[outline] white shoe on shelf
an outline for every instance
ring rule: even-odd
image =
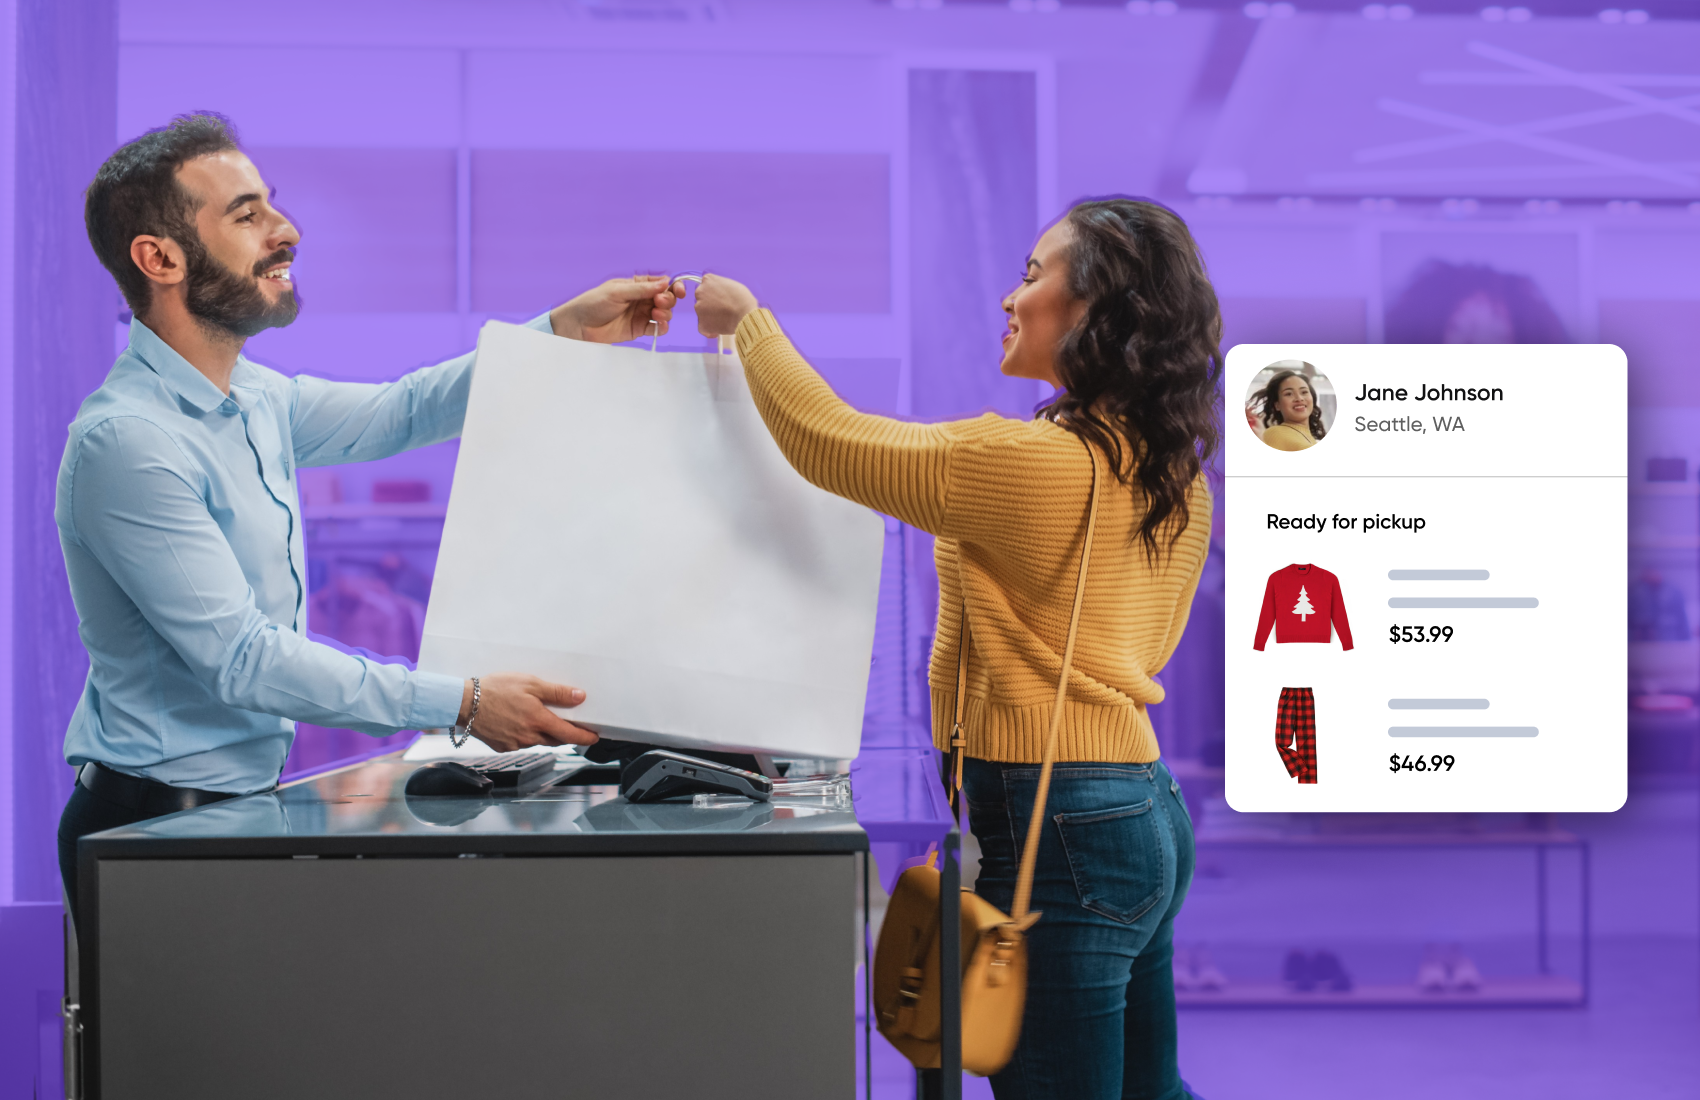
[[[1483,982],[1482,975],[1473,961],[1463,954],[1461,947],[1454,945],[1448,961],[1449,987],[1454,991],[1471,993],[1479,991]]]
[[[1176,947],[1174,951],[1172,963],[1173,968],[1174,988],[1178,991],[1190,991],[1198,988],[1198,980],[1194,965],[1192,949]]]
[[[1424,947],[1424,955],[1417,972],[1416,983],[1420,991],[1427,993],[1445,992],[1450,987],[1450,976],[1442,953],[1436,945],[1431,944]]]
[[[1194,950],[1192,956],[1193,978],[1196,988],[1206,991],[1220,991],[1228,984],[1224,973],[1211,959],[1203,947]]]

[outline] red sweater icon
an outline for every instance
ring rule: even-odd
[[[1277,643],[1329,643],[1332,639],[1332,631],[1337,630],[1343,650],[1351,650],[1354,646],[1337,576],[1311,564],[1294,564],[1277,571],[1268,578],[1253,649],[1262,651],[1273,627]]]

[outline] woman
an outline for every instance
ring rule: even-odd
[[[1527,275],[1505,272],[1477,262],[1456,264],[1432,258],[1422,265],[1386,312],[1384,341],[1390,343],[1569,343],[1564,324],[1536,282]]]
[[[1030,981],[1020,1044],[1010,1064],[991,1080],[998,1098],[1189,1097],[1177,1073],[1171,930],[1193,873],[1193,834],[1179,788],[1162,763],[1146,708],[1165,696],[1155,679],[1181,637],[1206,554],[1211,502],[1200,471],[1218,443],[1218,303],[1184,222],[1157,204],[1120,198],[1079,204],[1038,239],[1019,285],[1004,299],[1003,374],[1048,381],[1059,391],[1031,422],[996,416],[921,425],[856,413],[834,395],[743,285],[710,275],[697,290],[698,325],[707,336],[734,332],[757,408],[789,461],[813,483],[935,534],[941,603],[930,672],[935,745],[949,748],[963,613],[968,619],[965,794],[983,858],[976,890],[1007,913],[1033,802],[1076,583],[1095,464],[1101,472],[1097,524],[1048,809],[1032,903],[1044,915],[1029,933]]]
[[[1275,449],[1286,451],[1299,451],[1314,446],[1326,434],[1321,414],[1309,382],[1297,371],[1286,370],[1275,373],[1262,393],[1263,442]]]

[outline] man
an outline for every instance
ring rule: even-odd
[[[297,467],[372,460],[459,435],[475,361],[470,354],[378,386],[279,375],[240,356],[246,338],[293,320],[299,307],[290,271],[299,237],[222,116],[185,115],[121,148],[103,165],[87,193],[85,215],[91,243],[133,310],[129,345],[72,425],[58,480],[55,514],[91,671],[66,735],[66,758],[81,772],[58,829],[61,870],[74,913],[76,841],[83,835],[276,785],[298,720],[386,735],[404,729],[460,726],[498,751],[597,739],[549,710],[582,703],[583,691],[520,674],[496,673],[463,680],[376,661],[308,640]],[[614,343],[667,327],[675,300],[662,279],[612,280],[559,306],[530,326],[568,338]]]

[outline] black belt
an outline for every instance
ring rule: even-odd
[[[136,813],[160,816],[235,798],[237,794],[172,786],[156,781],[119,772],[92,761],[83,766],[79,774],[79,784],[97,797]]]

